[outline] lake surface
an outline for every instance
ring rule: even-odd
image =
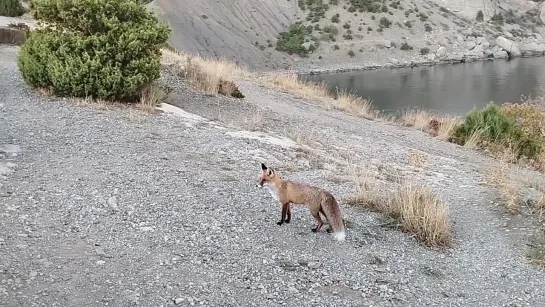
[[[491,100],[498,104],[509,102],[520,102],[522,95],[535,97],[545,95],[545,57],[533,57],[508,60],[483,61],[450,65],[442,65],[422,67],[391,69],[387,69],[319,75],[301,75],[302,79],[318,82],[325,81],[330,88],[344,88],[372,101],[377,108],[388,113],[398,113],[410,108],[417,108],[445,114],[464,115],[474,107],[481,108]]]

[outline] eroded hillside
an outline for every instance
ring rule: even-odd
[[[155,0],[150,4],[173,28],[172,44],[179,49],[211,56],[220,56],[229,58],[256,69],[283,69],[291,65],[301,70],[346,69],[361,66],[408,66],[425,62],[432,64],[446,61],[455,62],[492,58],[506,58],[511,52],[510,48],[496,41],[500,36],[518,44],[522,55],[542,55],[545,49],[543,37],[545,30],[540,15],[540,4],[530,0],[466,1],[444,0],[285,0],[263,1],[259,0],[235,1],[231,0],[211,1],[190,0],[181,2],[169,0]],[[287,31],[283,42],[278,40],[282,31]],[[276,51],[277,45],[282,45],[284,52]],[[291,26],[299,22],[301,26]]]
[[[173,28],[173,34],[171,38],[172,45],[181,50],[203,55],[224,57],[248,66],[252,68],[270,68],[275,69],[282,68],[291,63],[291,59],[285,54],[275,50],[276,36],[288,26],[295,22],[300,12],[296,1],[284,0],[273,0],[269,1],[257,0],[247,0],[243,1],[233,0],[186,0],[182,1],[164,0],[156,0],[148,5]]]

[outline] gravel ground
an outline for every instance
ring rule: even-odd
[[[482,184],[482,170],[491,160],[476,153],[429,137],[415,130],[359,119],[244,82],[240,85],[247,98],[242,100],[201,96],[184,89],[183,81],[166,75],[167,84],[180,88],[172,93],[168,101],[191,113],[159,113],[151,117],[125,108],[100,108],[78,105],[66,100],[43,98],[25,88],[14,61],[15,48],[0,46],[0,67],[3,72],[0,93],[0,164],[4,169],[0,178],[0,300],[3,306],[191,306],[539,306],[545,304],[545,294],[540,286],[545,274],[525,263],[523,247],[531,224],[524,219],[508,218],[489,202],[494,193]],[[344,157],[368,169],[387,185],[393,172],[433,187],[450,207],[457,241],[451,250],[426,249],[408,235],[379,226],[384,222],[376,215],[341,204],[345,218],[350,222],[345,242],[336,242],[330,234],[310,232],[315,223],[305,207],[293,207],[293,223],[281,226],[275,225],[281,210],[266,191],[255,187],[260,161],[265,161],[282,175],[327,187],[341,200],[353,192],[347,168],[325,156],[340,160]],[[428,163],[422,171],[407,166],[407,153],[416,149],[428,154]],[[307,155],[281,136],[290,136],[299,144],[302,137],[323,155]],[[260,124],[255,132],[245,131],[249,118]],[[525,170],[524,177],[537,175]]]

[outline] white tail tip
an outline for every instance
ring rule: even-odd
[[[342,232],[338,232],[334,234],[335,239],[338,241],[344,241],[346,236],[345,233],[345,231],[340,231]]]

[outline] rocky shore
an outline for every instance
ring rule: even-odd
[[[481,36],[469,36],[465,38],[461,35],[457,35],[457,40],[453,42],[450,38],[444,37],[440,38],[437,42],[433,52],[416,56],[412,55],[393,59],[389,58],[373,63],[365,62],[360,64],[350,63],[345,63],[337,65],[314,67],[316,65],[301,65],[298,69],[298,74],[311,74],[309,75],[371,70],[440,65],[448,65],[478,61],[493,60],[507,60],[520,57],[539,57],[545,55],[545,44],[543,38],[535,32],[533,37],[523,39],[516,41],[510,33],[506,31],[505,36],[498,36],[494,39]],[[387,41],[381,43],[377,44],[378,48],[396,48],[397,44]]]

